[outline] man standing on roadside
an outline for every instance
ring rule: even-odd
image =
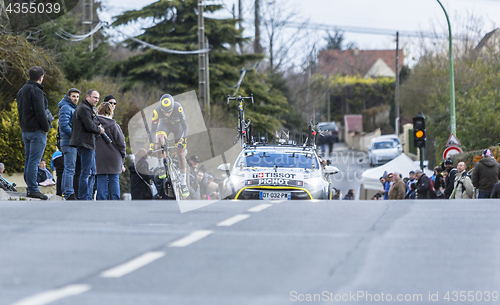
[[[417,182],[417,180],[415,178],[415,171],[410,171],[409,174],[409,179],[406,186],[406,194],[408,195],[411,191],[411,184],[416,184]]]
[[[60,108],[59,115],[59,130],[61,142],[60,146],[64,157],[64,167],[61,186],[62,196],[67,200],[77,200],[73,185],[73,180],[75,175],[75,171],[77,156],[77,148],[69,146],[72,133],[73,117],[79,99],[80,91],[72,87],[59,103],[58,106]]]
[[[457,172],[455,176],[454,186],[454,190],[449,199],[472,199],[474,191],[471,179],[467,174],[465,162],[459,162],[457,165]]]
[[[406,191],[406,187],[398,172],[394,172],[393,175],[394,183],[391,187],[389,191],[388,199],[391,200],[395,199],[400,200],[405,198]]]
[[[482,154],[482,159],[477,162],[473,170],[472,175],[472,183],[479,191],[478,195],[478,199],[485,198],[490,198],[494,187],[500,177],[500,166],[493,156],[489,149],[485,149]]]
[[[384,189],[384,195],[383,199],[386,200],[390,199],[388,198],[391,185],[393,181],[393,177],[394,177],[392,173],[389,173],[386,178],[385,180]]]
[[[47,200],[48,198],[45,194],[41,193],[38,187],[37,182],[38,165],[39,165],[46,146],[47,138],[47,133],[51,127],[48,117],[48,102],[44,93],[42,84],[44,77],[44,70],[40,67],[34,66],[29,71],[29,79],[25,85],[21,88],[17,94],[17,105],[19,116],[19,121],[21,128],[25,151],[24,177],[27,187],[27,197],[36,198]]]
[[[449,199],[453,191],[454,187],[455,176],[457,172],[457,169],[453,168],[453,160],[449,158],[447,158],[444,162],[445,167],[445,171],[449,173],[446,177],[445,182],[445,189],[444,191],[445,199]]]
[[[430,187],[430,178],[425,175],[425,173],[423,173],[421,169],[417,169],[416,171],[417,185],[417,192],[416,199],[430,199],[430,193],[429,195]]]
[[[95,107],[99,100],[99,93],[93,89],[89,89],[86,94],[86,99],[81,102],[74,112],[72,125],[73,127],[72,133],[70,141],[70,146],[77,148],[77,152],[81,159],[81,171],[79,183],[78,198],[80,200],[92,200],[94,181],[93,177],[96,173],[95,156],[95,134],[99,135],[105,132],[101,126],[94,123],[93,118],[95,115],[93,107]]]

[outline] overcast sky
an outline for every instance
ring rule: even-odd
[[[285,2],[292,8],[299,12],[298,21],[309,19],[310,23],[322,25],[337,26],[345,31],[344,38],[348,41],[355,42],[360,49],[382,49],[395,48],[394,37],[396,30],[402,34],[410,32],[429,32],[435,29],[440,33],[447,30],[446,20],[443,11],[436,0],[312,0],[276,0]],[[500,26],[500,0],[442,0],[443,4],[450,17],[454,34],[459,33],[463,28],[463,23],[458,20],[466,20],[471,14],[482,21],[482,35]],[[135,0],[102,0],[106,9],[99,14],[102,20],[111,21],[113,16],[127,10],[138,9],[156,1],[150,0],[139,1]],[[244,26],[248,29],[245,33],[246,36],[253,36],[253,6],[254,0],[242,0],[244,15],[247,22]],[[233,4],[237,4],[238,0],[210,0],[217,3],[224,3],[226,8],[218,14],[222,17],[231,17],[231,11]],[[310,37],[317,41],[321,41],[325,34],[324,30],[311,31]],[[140,33],[140,25],[133,28],[129,27],[123,30],[128,34],[135,35]],[[359,32],[371,32],[380,30],[385,33],[394,33],[394,35],[377,35]],[[402,44],[407,44],[415,39],[401,35]]]

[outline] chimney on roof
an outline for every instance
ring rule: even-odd
[[[354,56],[360,55],[359,54],[360,52],[358,48],[355,48],[354,51]]]

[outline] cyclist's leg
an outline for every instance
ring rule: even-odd
[[[168,125],[162,121],[160,121],[160,123],[157,129],[156,134],[156,141],[157,145],[156,149],[160,149],[161,147],[166,145],[169,132]],[[166,177],[166,170],[164,166],[165,162],[165,151],[159,151],[157,155],[159,161],[160,171],[159,178],[161,179],[165,179]]]
[[[186,174],[186,165],[187,163],[185,157],[187,152],[186,150],[187,144],[187,140],[185,137],[183,143],[183,148],[176,147],[176,153],[178,158],[179,164],[180,173],[185,174]],[[182,127],[179,125],[174,128],[171,129],[174,134],[174,135],[176,146],[179,141],[182,135],[183,131]]]

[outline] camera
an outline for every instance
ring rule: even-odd
[[[105,132],[99,135],[100,138],[101,136],[101,138],[105,143],[109,145],[110,143],[111,145],[112,141],[106,133]]]
[[[103,133],[98,135],[97,138],[101,137],[103,141],[108,145],[112,143],[112,141],[109,137],[104,131]],[[102,126],[102,124],[97,115],[94,113],[92,117],[94,118],[92,119],[97,119],[97,120],[101,125],[99,126]]]

